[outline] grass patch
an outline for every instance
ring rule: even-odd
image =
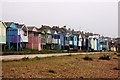
[[[26,61],[30,59],[27,57],[25,57],[20,60]]]
[[[32,54],[45,54],[58,53],[66,53],[61,51],[62,50],[41,50],[41,51],[30,49],[25,49],[22,51],[9,51],[11,50],[7,51],[5,51],[1,54],[4,55],[19,55]]]
[[[110,59],[109,55],[103,55],[99,57],[99,60],[110,60]]]
[[[62,53],[62,51],[60,50],[43,50],[39,51],[40,54],[44,54],[57,53]]]
[[[41,58],[37,56],[34,58],[32,59],[38,60],[42,59]]]

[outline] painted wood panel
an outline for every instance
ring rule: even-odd
[[[48,33],[46,40],[47,38],[47,42],[45,43],[51,44],[52,42],[52,35],[49,35]]]
[[[85,40],[85,49],[88,50],[89,50],[89,42],[87,38]]]
[[[52,43],[55,44],[59,44],[60,35],[54,34],[52,36]]]
[[[97,50],[97,45],[98,47],[97,43],[97,39],[95,39],[94,42],[94,50]]]
[[[64,35],[62,34],[60,34],[60,40],[61,46],[64,46],[65,44],[64,40],[65,41],[64,39]]]
[[[0,44],[6,44],[6,27],[4,23],[0,21]]]
[[[77,46],[77,40],[78,42],[77,37],[78,36],[74,36],[73,38],[73,42],[74,46]]]
[[[91,44],[91,48],[94,49],[94,39],[92,38],[90,42]]]
[[[8,28],[7,31],[7,42],[14,43],[20,43],[20,35],[18,35],[18,29],[12,28]]]
[[[44,34],[41,34],[41,43],[42,45],[46,45],[46,38]]]
[[[81,35],[79,35],[78,44],[78,46],[82,46],[82,39]]]
[[[21,42],[28,42],[28,31],[26,32],[20,29],[19,28],[19,33],[21,37]]]
[[[26,48],[38,50],[40,50],[38,51],[42,50],[41,45],[41,35],[40,34],[37,36],[29,36],[28,39],[28,43],[26,44]]]
[[[74,45],[73,36],[69,36],[69,45]]]
[[[69,46],[69,37],[65,37],[65,46]]]

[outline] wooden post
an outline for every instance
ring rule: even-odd
[[[0,44],[0,55],[2,55],[2,44]]]
[[[16,36],[17,38],[17,52],[18,50],[18,36]]]
[[[10,38],[9,37],[11,36],[8,36],[8,48],[10,51]]]

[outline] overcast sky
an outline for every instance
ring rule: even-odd
[[[49,1],[45,0],[15,0],[3,0],[3,1],[0,6],[0,14],[3,21],[12,21],[17,22],[24,23],[27,25],[34,25],[38,27],[39,27],[43,24],[46,24],[51,26],[56,25],[62,26],[66,25],[69,29],[69,27],[76,30],[80,30],[92,32],[100,34],[106,36],[117,37],[118,33],[118,4],[117,0],[78,0],[74,0],[67,1],[59,0],[55,1],[53,0]],[[2,14],[1,13],[2,11]]]

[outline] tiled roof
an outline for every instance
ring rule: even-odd
[[[38,29],[38,28],[34,26],[27,26],[28,30],[28,31],[32,31],[35,27],[37,31]]]
[[[22,26],[25,26],[21,29],[24,31],[27,31],[27,27],[24,25]]]

